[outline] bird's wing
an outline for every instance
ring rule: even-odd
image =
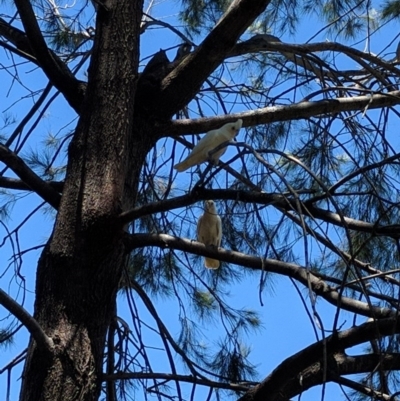
[[[202,214],[198,220],[197,225],[197,239],[199,242],[203,242],[202,236],[203,237],[204,226],[203,222],[204,218],[204,213],[203,216]]]
[[[177,171],[181,172],[195,165],[200,164],[208,160],[209,156],[209,152],[224,142],[234,138],[242,126],[242,120],[240,119],[233,123],[228,123],[218,129],[210,130],[197,144],[187,158],[180,163],[176,164],[174,167]],[[226,151],[226,147],[211,155],[211,157],[214,163],[218,164],[220,158]]]
[[[214,216],[209,214],[210,213],[205,213],[199,218],[198,222],[197,231],[198,241],[206,245],[217,245],[217,223]]]
[[[208,224],[206,226],[208,229],[205,234],[205,244],[209,245],[213,245],[219,247],[221,243],[222,233],[222,229],[221,220],[219,216],[215,214],[211,214],[209,218]],[[205,257],[204,262],[205,267],[211,269],[217,269],[220,265],[220,261],[216,259]]]
[[[217,228],[216,235],[216,246],[220,247],[221,246],[222,234],[222,223],[221,219],[219,215],[217,215],[216,218],[216,224]]]
[[[213,146],[208,150],[210,151],[214,149],[221,144],[225,142],[230,140],[230,138],[225,135],[224,132],[217,132],[215,136],[215,140]],[[223,148],[219,150],[211,155],[211,159],[213,160],[214,164],[218,165],[219,160],[222,155],[227,151],[227,147],[223,147]]]
[[[195,147],[192,152],[188,155],[186,159],[179,163],[175,165],[174,166],[174,170],[175,168],[178,172],[182,172],[195,165],[200,164],[205,161],[206,161],[207,157],[203,155],[200,148],[196,149],[196,147]]]
[[[197,237],[198,241],[206,245],[220,246],[221,242],[222,234],[222,226],[221,219],[216,212],[215,206],[206,206],[206,210],[204,214],[198,219],[197,228]],[[212,269],[217,269],[220,265],[219,260],[214,259],[205,257],[204,262],[206,267]]]
[[[208,152],[217,146],[219,145],[218,140],[220,140],[219,134],[219,130],[212,130],[207,133],[198,143],[194,148],[191,154],[195,153],[194,154],[200,153],[205,156],[207,157]]]
[[[217,145],[213,146],[213,142],[215,141],[214,135],[216,130],[212,130],[205,135],[197,144],[193,149],[186,159],[179,163],[173,167],[180,172],[185,170],[195,165],[200,164],[207,160],[208,156],[208,151],[216,147]]]

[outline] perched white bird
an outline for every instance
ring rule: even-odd
[[[221,219],[217,212],[214,201],[212,200],[207,200],[204,205],[205,211],[203,215],[199,219],[197,225],[197,237],[198,241],[208,246],[218,247],[221,245],[222,231],[222,226]],[[215,269],[219,268],[220,264],[219,260],[212,259],[205,257],[205,267],[211,269]]]
[[[209,131],[197,144],[185,160],[175,165],[174,168],[179,172],[185,171],[192,166],[200,164],[210,159],[217,165],[221,156],[226,152],[226,147],[216,152],[210,156],[208,153],[224,142],[232,140],[238,133],[243,123],[242,119],[238,119],[236,122],[228,123],[217,129]]]

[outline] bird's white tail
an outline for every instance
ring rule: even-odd
[[[205,267],[211,269],[215,269],[219,268],[220,264],[220,261],[218,260],[213,259],[209,258],[205,258]]]

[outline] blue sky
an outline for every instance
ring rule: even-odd
[[[230,286],[230,302],[237,307],[258,310],[262,319],[263,329],[245,341],[252,347],[251,362],[258,367],[261,380],[286,358],[315,341],[313,323],[308,318],[300,298],[289,279],[277,277],[273,280],[272,291],[264,292],[262,297],[264,306],[260,305],[258,290],[259,282],[255,275]],[[75,116],[69,110],[62,99],[57,99],[39,121],[39,125],[27,142],[25,150],[40,149],[48,134],[65,133],[73,129]],[[34,299],[34,284],[37,259],[41,250],[37,250],[24,255],[20,273],[25,279],[25,297],[21,288],[23,282],[15,276],[15,269],[19,267],[14,263],[0,279],[0,287],[7,290],[20,301],[24,300],[24,305],[31,313]],[[18,233],[18,237],[13,236],[14,243],[25,249],[44,243],[51,231],[52,215],[40,212],[33,215]],[[6,103],[0,107],[4,117],[5,113],[13,113],[18,122],[24,115],[32,104],[32,99],[25,99],[11,109],[8,108],[19,98],[26,95],[26,90],[17,82],[15,77],[8,76],[2,71],[3,80],[0,89],[0,99],[6,98]],[[179,44],[180,40],[167,30],[156,29],[143,35],[143,59],[162,48],[168,48]],[[13,209],[12,218],[5,223],[12,229],[18,226],[25,218],[41,201],[36,195],[30,194],[18,202]],[[370,43],[372,53],[377,53],[384,49],[390,32],[390,40],[395,40],[390,48],[385,51],[387,59],[391,58],[396,47],[396,34],[393,29],[396,25],[392,24],[373,37]],[[178,334],[176,329],[177,309],[174,301],[155,300],[156,307],[174,336]],[[2,349],[0,369],[27,345],[27,335],[25,330],[21,330],[15,337],[15,343],[7,349]],[[307,41],[321,26],[317,20],[308,20],[299,30],[295,37],[281,37],[282,40],[292,43],[301,43]],[[27,64],[22,81],[28,82],[32,91],[42,88],[46,83],[41,72]],[[328,331],[332,326],[335,308],[318,299],[316,307],[323,320],[324,326]],[[177,11],[170,5],[176,2],[165,2],[154,9],[155,17],[164,17],[167,22],[174,23]],[[11,244],[8,240],[0,250],[0,273],[10,264]],[[13,385],[10,400],[17,399],[20,372],[17,368],[12,374]],[[130,317],[122,295],[119,304],[119,315],[128,321]],[[340,392],[336,386],[334,391],[327,391],[325,401],[337,400]],[[352,323],[351,314],[342,313],[340,322],[346,327]],[[0,65],[8,65],[12,63],[4,51],[0,50]],[[320,396],[321,388],[307,392],[307,399]],[[0,377],[0,388],[5,388],[8,376],[4,372]],[[176,176],[177,185],[185,186],[187,182],[184,176]],[[318,37],[318,41],[335,40],[323,32]],[[144,319],[151,326],[154,322],[142,308]],[[201,205],[193,205],[193,212],[197,217],[201,212]],[[311,304],[306,291],[302,289],[302,293],[309,309]],[[149,334],[147,338],[151,345],[158,346],[156,339],[152,339]],[[0,307],[0,318],[4,318],[8,315]],[[169,368],[162,361],[158,371]],[[365,41],[360,41],[357,46],[362,50],[365,46]],[[208,328],[211,337],[216,336],[212,326]],[[0,239],[7,234],[0,226]],[[11,319],[1,320],[0,325],[7,325]],[[355,64],[347,60],[348,68],[355,68]],[[173,59],[176,50],[171,50],[168,54]],[[4,132],[9,133],[15,128],[14,124]],[[245,133],[243,129],[237,138],[241,140]],[[80,75],[83,80],[85,68]],[[300,260],[303,257],[299,248]],[[230,157],[228,152],[224,158]]]

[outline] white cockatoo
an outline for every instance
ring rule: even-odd
[[[205,212],[199,219],[197,225],[197,240],[207,246],[220,247],[221,243],[222,233],[222,226],[221,219],[217,212],[214,201],[212,200],[206,200],[204,206]],[[221,261],[205,257],[205,267],[211,269],[218,269]]]
[[[179,172],[184,171],[191,167],[202,163],[210,159],[217,165],[221,156],[226,152],[226,147],[218,151],[211,155],[208,153],[224,142],[232,140],[238,133],[242,126],[243,120],[239,118],[236,122],[228,123],[217,129],[209,131],[196,145],[186,159],[174,166],[175,169]]]

